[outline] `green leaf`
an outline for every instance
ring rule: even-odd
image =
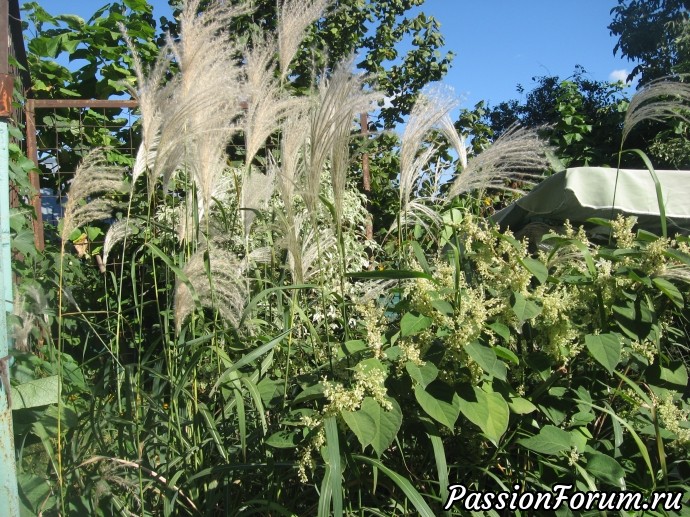
[[[652,311],[644,300],[637,299],[627,301],[625,306],[617,305],[612,306],[615,321],[624,334],[634,340],[642,341],[648,337],[653,329],[653,324],[654,316]]]
[[[492,376],[502,380],[506,380],[507,370],[505,364],[499,360],[496,353],[493,349],[483,345],[477,341],[475,341],[465,346],[465,350],[472,359],[487,373]]]
[[[342,506],[342,484],[341,463],[337,421],[333,415],[324,420],[324,426],[326,437],[327,459],[330,475],[331,494],[333,506],[333,515],[337,517],[342,516],[343,511]]]
[[[477,387],[473,387],[473,397],[470,391],[465,397],[460,397],[460,409],[465,417],[480,428],[484,434],[493,444],[497,446],[500,439],[507,429],[509,418],[509,408],[507,403],[501,394],[496,392],[488,393]]]
[[[264,443],[272,447],[277,448],[287,448],[294,449],[297,445],[299,441],[297,431],[291,431],[283,430],[275,433],[270,436],[266,439]]]
[[[534,301],[528,300],[520,293],[514,292],[511,300],[511,304],[513,311],[521,323],[534,318],[540,314],[542,309]]]
[[[498,335],[506,341],[510,340],[510,329],[505,325],[501,323],[495,322],[488,325],[489,328]]]
[[[528,414],[538,409],[533,403],[526,399],[522,397],[517,396],[515,397],[511,397],[508,403],[511,411],[514,413],[519,415]]]
[[[460,412],[460,398],[454,390],[448,385],[440,381],[435,381],[425,388],[420,385],[415,387],[415,397],[421,408],[431,417],[450,429],[453,429]]]
[[[378,279],[397,279],[420,278],[431,280],[433,280],[431,275],[418,271],[402,270],[382,270],[380,271],[371,271],[347,273],[344,276],[351,278]]]
[[[615,459],[607,455],[595,451],[593,452],[585,452],[584,455],[587,460],[586,470],[595,477],[611,485],[621,488],[625,488],[625,471]]]
[[[359,455],[352,455],[355,459],[371,465],[387,476],[402,490],[405,495],[415,508],[421,517],[435,517],[435,514],[428,505],[421,494],[413,486],[410,481],[385,466],[381,461],[371,458]]]
[[[645,377],[650,384],[657,387],[682,391],[687,388],[689,381],[688,373],[683,361],[671,361],[667,368],[656,363],[648,368],[645,373]]]
[[[546,425],[540,430],[539,434],[527,438],[519,439],[518,443],[527,448],[536,452],[549,455],[557,455],[563,452],[571,451],[571,438],[568,432],[552,425]]]
[[[42,378],[20,384],[16,386],[12,386],[12,409],[15,410],[58,403],[59,381],[59,377],[55,375],[48,377]]]
[[[424,389],[429,384],[435,380],[438,375],[438,369],[432,362],[426,362],[424,365],[420,366],[409,360],[405,365],[406,370],[412,379],[419,383]]]
[[[591,355],[595,360],[601,364],[611,373],[620,361],[621,349],[621,339],[619,335],[611,333],[606,334],[590,334],[585,336],[585,344]]]
[[[512,351],[502,346],[498,345],[494,345],[492,348],[498,357],[506,360],[511,362],[516,365],[519,365],[519,359],[517,355]]]
[[[666,295],[677,307],[682,309],[685,303],[682,295],[679,289],[674,285],[670,282],[663,278],[656,277],[652,279],[652,281],[660,291]]]
[[[356,411],[341,411],[341,414],[345,422],[359,440],[363,450],[369,445],[371,444],[376,432],[376,425],[372,417],[366,412],[361,409]]]
[[[540,261],[530,257],[528,257],[521,260],[522,265],[537,279],[540,284],[542,284],[547,280],[548,276],[548,271],[545,265]]]
[[[400,322],[401,336],[405,337],[417,334],[431,325],[432,319],[428,317],[420,315],[416,316],[409,312],[404,314]]]
[[[341,358],[352,355],[356,353],[368,349],[368,344],[361,340],[349,340],[342,344],[338,352],[338,357]]]

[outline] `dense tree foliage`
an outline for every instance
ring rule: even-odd
[[[613,20],[609,27],[611,34],[620,38],[614,50],[637,64],[628,78],[638,78],[641,85],[654,79],[676,73],[690,72],[690,50],[688,9],[690,4],[687,0],[619,0],[617,6],[612,9]]]
[[[589,79],[583,67],[576,67],[574,74],[565,81],[556,76],[545,76],[534,78],[538,85],[527,93],[520,85],[517,91],[524,94],[524,101],[511,100],[500,103],[487,112],[486,118],[495,136],[500,135],[513,124],[517,123],[530,127],[543,127],[543,133],[556,148],[558,156],[566,166],[597,165],[614,165],[620,144],[618,135],[622,124],[625,103],[621,85]]]

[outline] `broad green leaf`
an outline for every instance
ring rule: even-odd
[[[611,373],[620,361],[621,349],[621,339],[618,335],[611,333],[605,334],[590,334],[585,336],[585,344],[593,358],[601,364]]]
[[[372,417],[361,409],[356,411],[341,411],[341,415],[348,426],[358,438],[363,450],[369,445],[371,444],[376,432],[376,425]]]
[[[553,455],[557,455],[560,453],[570,451],[571,447],[571,438],[570,433],[552,425],[546,425],[540,430],[539,434],[527,438],[519,439],[518,443],[529,449],[542,454]]]
[[[468,354],[484,371],[492,376],[502,380],[506,380],[507,370],[505,364],[498,359],[497,355],[492,348],[483,345],[477,341],[475,341],[465,346],[465,350]]]
[[[540,284],[542,284],[547,280],[548,276],[548,271],[545,265],[540,261],[530,257],[528,257],[521,260],[524,267],[537,279]]]
[[[498,345],[494,345],[492,348],[498,357],[506,360],[511,362],[516,365],[519,365],[519,358],[515,353],[508,349],[502,346]]]
[[[420,366],[409,360],[405,365],[406,370],[412,379],[419,383],[424,388],[429,384],[435,380],[438,375],[438,369],[432,362],[426,362],[424,365]]]
[[[346,411],[341,412],[344,420],[357,437],[363,448],[371,444],[379,457],[393,443],[402,423],[402,413],[398,404],[393,398],[387,398],[393,407],[389,410],[384,409],[373,397],[366,397],[363,401],[360,409],[354,412]]]
[[[356,353],[368,349],[368,344],[361,340],[349,340],[342,344],[338,352],[338,357],[341,358],[352,355]]]
[[[484,434],[493,444],[497,446],[500,439],[507,429],[509,418],[509,408],[507,403],[500,393],[488,393],[477,387],[473,387],[474,396],[467,398],[461,397],[459,405],[464,416],[473,423],[479,427]]]
[[[38,379],[17,385],[12,387],[12,409],[22,409],[58,403],[58,391],[59,379],[57,375],[52,376]]]
[[[512,297],[511,304],[513,311],[521,323],[534,318],[540,314],[542,309],[534,301],[528,300],[520,293],[514,292]]]
[[[294,449],[297,445],[299,441],[297,431],[291,431],[283,430],[275,433],[270,436],[266,439],[264,443],[272,447],[277,448],[287,448]]]
[[[680,291],[677,287],[667,280],[659,277],[652,278],[652,280],[656,287],[666,295],[677,307],[682,309],[685,303],[682,295]]]
[[[434,419],[450,429],[453,429],[460,412],[459,404],[460,399],[456,392],[448,385],[440,381],[435,381],[425,388],[420,385],[415,387],[415,397],[421,408],[430,416]]]
[[[611,307],[613,311],[615,321],[624,334],[634,340],[642,341],[648,338],[653,329],[654,315],[644,300],[629,300],[624,306],[618,305],[614,305]]]
[[[440,299],[436,299],[431,301],[432,307],[440,312],[448,317],[454,313],[454,309],[452,305],[448,302]]]
[[[510,340],[510,329],[505,325],[501,323],[495,322],[488,325],[489,328],[506,341]]]
[[[587,460],[586,470],[595,477],[611,485],[621,488],[625,488],[625,471],[615,459],[607,455],[595,451],[593,452],[585,452],[584,455]]]
[[[656,363],[648,368],[645,373],[646,380],[654,386],[682,391],[688,386],[689,380],[687,369],[682,361],[674,361],[669,363],[667,368]]]
[[[511,397],[508,403],[511,411],[516,414],[522,415],[523,414],[528,414],[538,409],[533,403],[526,399],[522,397],[517,396],[515,397]]]
[[[401,336],[405,337],[417,334],[431,325],[433,319],[422,315],[414,315],[408,312],[403,315],[400,324]]]

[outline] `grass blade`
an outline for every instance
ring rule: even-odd
[[[428,505],[422,496],[407,479],[394,471],[388,468],[379,460],[359,455],[352,455],[356,459],[362,461],[377,468],[387,476],[403,491],[405,495],[415,508],[421,517],[435,517],[435,514]]]

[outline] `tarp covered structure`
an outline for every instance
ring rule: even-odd
[[[589,218],[615,219],[618,214],[637,216],[639,227],[661,236],[660,213],[654,181],[649,171],[600,167],[579,167],[568,169],[553,175],[539,184],[527,195],[495,214],[492,218],[502,229],[509,228],[516,233],[528,225],[538,223],[554,227],[561,226],[566,219],[574,226],[585,225]],[[690,171],[659,170],[655,172],[661,186],[669,237],[678,234],[690,235]],[[608,233],[604,228],[589,227],[592,233]]]

